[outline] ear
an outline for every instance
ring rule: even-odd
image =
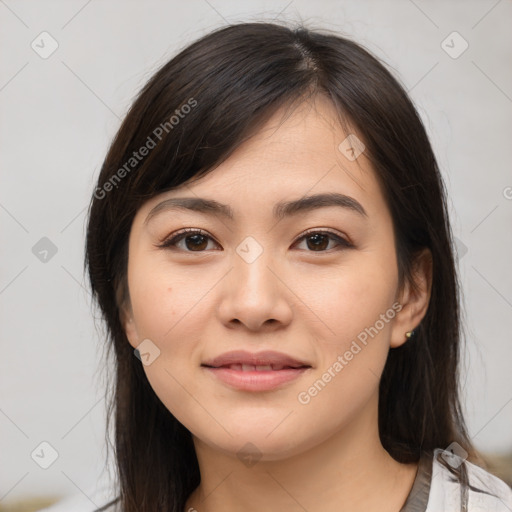
[[[393,324],[390,345],[391,348],[397,348],[407,341],[406,332],[411,331],[417,327],[424,317],[428,309],[431,293],[433,269],[432,256],[429,248],[424,248],[415,256],[412,268],[412,282],[407,281],[404,285],[399,296],[398,300],[402,308],[396,316]]]
[[[139,344],[139,337],[134,319],[133,312],[130,304],[120,306],[120,312],[119,314],[121,323],[124,329],[127,338],[131,346],[135,349]]]

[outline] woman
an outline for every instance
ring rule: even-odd
[[[119,483],[103,510],[199,512],[281,510],[415,511],[512,510],[512,489],[482,468],[465,426],[458,394],[459,332],[458,286],[443,184],[426,132],[406,92],[378,60],[359,45],[337,35],[265,23],[243,23],[216,30],[184,49],[151,78],[130,109],[107,154],[90,207],[86,252],[90,283],[107,325],[117,370],[112,395]]]

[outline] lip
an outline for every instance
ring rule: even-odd
[[[280,387],[298,378],[304,373],[311,369],[311,365],[306,362],[297,359],[283,353],[272,351],[267,351],[255,353],[240,350],[225,353],[205,362],[201,366],[209,373],[234,389],[248,391],[269,391]],[[281,369],[242,369],[241,365],[260,366],[277,366]],[[236,366],[230,368],[231,364]]]
[[[216,368],[233,364],[242,364],[258,366],[271,365],[289,366],[295,368],[306,366],[311,367],[309,363],[292,357],[284,353],[273,351],[264,351],[256,353],[252,353],[244,350],[237,350],[224,353],[212,359],[203,362],[202,366],[216,367]]]
[[[298,378],[305,372],[311,369],[311,367],[306,368],[260,371],[247,371],[235,370],[224,367],[217,368],[209,367],[204,367],[205,370],[232,388],[243,391],[253,391],[253,392],[274,390]]]

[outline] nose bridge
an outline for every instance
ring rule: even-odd
[[[237,247],[233,263],[234,267],[234,274],[233,278],[238,290],[243,295],[246,291],[248,296],[252,296],[252,300],[269,300],[265,295],[269,293],[273,296],[277,293],[275,280],[276,276],[269,269],[273,267],[272,256],[272,251],[266,247],[252,236],[247,236]]]
[[[282,324],[291,321],[291,309],[284,293],[285,289],[278,276],[277,264],[273,257],[273,251],[267,249],[253,237],[247,237],[236,247],[236,251],[233,255],[232,268],[229,279],[224,290],[220,308],[222,319],[225,323],[236,320],[253,330],[257,329],[269,320],[277,321]]]

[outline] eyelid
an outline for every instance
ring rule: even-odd
[[[191,235],[195,234],[202,235],[212,240],[219,245],[215,238],[207,232],[199,228],[183,228],[166,236],[159,244],[155,245],[160,248],[165,248],[171,245],[171,242],[175,242],[178,237],[183,237],[190,232]],[[188,252],[193,252],[192,250]]]
[[[348,245],[353,246],[353,244],[348,236],[340,232],[336,231],[326,228],[316,227],[318,228],[309,228],[303,232],[298,235],[294,243],[294,244],[299,241],[310,233],[314,234],[318,233],[323,234],[328,234],[332,235],[337,238],[341,239],[342,241]]]

